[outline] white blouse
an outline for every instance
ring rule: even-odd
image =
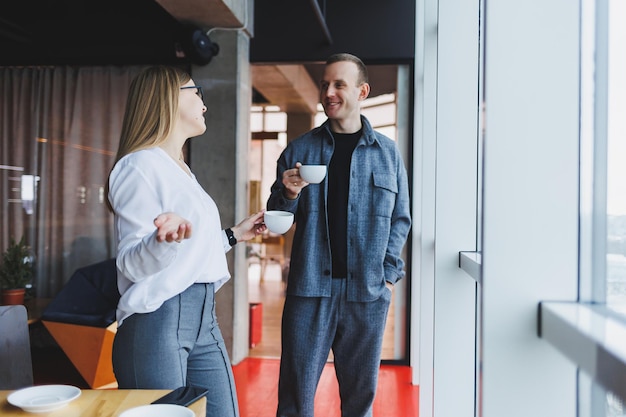
[[[190,177],[162,148],[156,147],[134,152],[125,156],[116,163],[109,179],[109,200],[115,212],[115,231],[118,243],[117,256],[118,289],[121,295],[116,314],[119,327],[130,314],[152,312],[159,308],[163,302],[182,292],[194,283],[215,283],[215,292],[230,278],[225,253],[231,248],[222,229],[218,209],[214,201],[203,189],[194,175]],[[158,215],[165,212],[174,212],[192,223],[192,237],[179,242],[156,242],[156,227],[153,222]]]

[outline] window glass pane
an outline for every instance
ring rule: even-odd
[[[593,416],[620,417],[626,416],[626,408],[620,398],[612,393],[605,390],[601,385],[594,381],[592,384],[591,397],[591,401],[589,401],[589,406],[588,415]]]
[[[578,403],[578,417],[622,417],[626,416],[626,408],[623,401],[619,397],[603,388],[598,382],[586,373],[581,371],[579,372]]]
[[[626,408],[621,400],[616,396],[610,393],[606,394],[606,417],[621,417],[626,416]]]
[[[263,113],[261,112],[251,112],[250,119],[250,130],[253,132],[259,132],[263,131]]]
[[[608,65],[607,145],[607,288],[607,303],[619,311],[626,312],[624,308],[626,304],[626,116],[626,25],[622,22],[626,21],[626,0],[609,0]]]
[[[265,131],[272,132],[282,132],[286,131],[287,123],[287,115],[283,112],[266,112],[265,115]]]
[[[390,103],[386,104],[382,104],[372,107],[362,108],[362,114],[367,117],[370,122],[373,126],[378,126],[394,124],[395,123],[396,109],[395,103]]]
[[[318,111],[314,119],[314,124],[315,126],[319,126],[325,122],[327,118],[325,114],[321,105],[322,104],[318,104]]]
[[[370,96],[362,105],[362,109],[366,109],[366,108],[374,106],[378,106],[382,104],[391,103],[395,103],[396,98],[396,94],[382,94],[377,96]]]
[[[393,126],[385,126],[377,127],[376,130],[386,136],[395,141],[397,139],[396,136],[397,129],[396,129],[395,125]]]

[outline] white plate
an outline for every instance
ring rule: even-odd
[[[77,387],[66,385],[42,385],[22,389],[14,392],[9,395],[7,399],[9,403],[28,412],[39,413],[47,412],[61,408],[80,396],[81,390]]]
[[[120,414],[119,417],[195,417],[195,413],[186,407],[172,404],[151,404],[149,405],[141,406],[129,409]]]

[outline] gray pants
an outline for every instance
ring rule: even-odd
[[[333,279],[332,297],[309,297],[287,296],[284,308],[282,322],[282,348],[279,385],[277,417],[314,417],[314,397],[320,377],[331,349],[334,355],[334,365],[340,392],[342,417],[372,417],[372,406],[376,390],[384,330],[392,292],[387,289],[381,298],[372,302],[346,302],[346,279]]]
[[[235,386],[231,365],[223,338],[215,317],[213,284],[194,284],[182,293],[168,300],[155,312],[143,314],[134,314],[124,320],[123,324],[118,328],[113,347],[113,365],[119,388],[128,389],[172,389],[186,385],[198,386],[208,388],[207,401],[207,416],[235,417],[239,415]]]

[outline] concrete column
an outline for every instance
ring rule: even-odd
[[[248,179],[247,164],[250,135],[249,130],[249,118],[251,102],[251,82],[249,57],[249,35],[243,31],[227,30],[216,30],[210,33],[211,40],[220,46],[219,54],[206,66],[193,66],[192,75],[195,82],[203,87],[205,95],[207,130],[205,134],[190,141],[190,155],[191,167],[200,183],[215,201],[219,209],[223,229],[232,226],[248,215]],[[217,313],[220,325],[232,361],[235,365],[248,356],[249,310],[247,284],[247,265],[245,244],[239,244],[227,254],[232,279],[217,293]]]

